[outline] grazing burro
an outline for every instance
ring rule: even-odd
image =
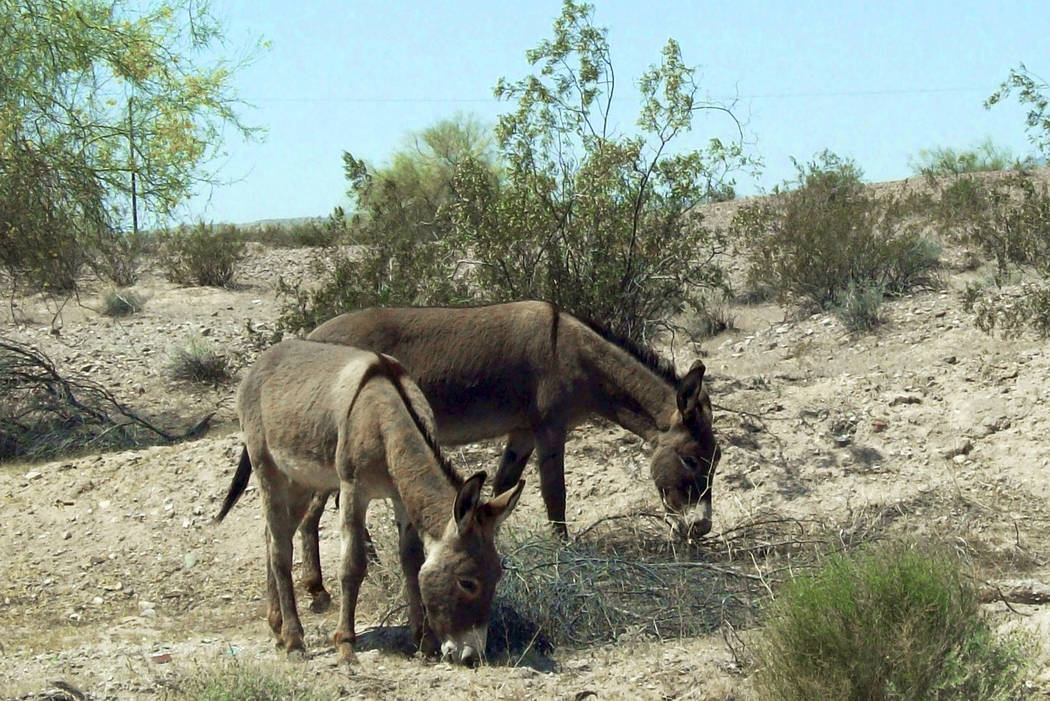
[[[568,430],[592,416],[601,416],[648,440],[654,447],[650,464],[651,475],[674,531],[685,538],[709,533],[712,521],[711,486],[720,452],[712,427],[712,405],[703,383],[705,367],[699,360],[680,378],[672,365],[649,350],[541,301],[525,301],[476,307],[446,308],[371,308],[340,315],[320,325],[308,336],[310,340],[351,345],[396,356],[421,388],[434,412],[440,444],[460,444],[507,435],[508,440],[492,487],[498,494],[518,481],[533,451],[538,453],[540,487],[548,516],[558,534],[566,534],[565,507],[564,447]],[[322,584],[317,547],[317,530],[327,494],[318,494],[301,526],[304,549],[304,585],[321,605],[328,599]]]
[[[438,652],[463,664],[477,664],[483,655],[494,590],[502,572],[494,541],[496,529],[517,503],[523,482],[487,501],[481,498],[484,471],[462,480],[441,454],[433,437],[434,416],[421,391],[395,359],[378,353],[302,340],[287,340],[263,352],[242,382],[236,399],[244,443],[240,462],[217,520],[222,520],[243,492],[253,470],[259,482],[266,522],[268,622],[280,645],[293,655],[304,650],[302,626],[297,612],[292,579],[292,538],[315,492],[339,492],[342,529],[341,608],[334,640],[342,659],[353,661],[355,607],[367,564],[365,518],[370,501],[380,498],[391,498],[398,524],[400,561],[405,575],[409,622],[417,642],[426,652]]]

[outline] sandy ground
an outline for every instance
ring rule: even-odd
[[[97,699],[156,698],[175,693],[198,670],[225,664],[259,665],[324,688],[333,698],[416,698],[436,693],[462,698],[745,699],[752,696],[748,667],[737,656],[751,635],[656,639],[637,635],[583,649],[556,649],[548,658],[465,669],[404,655],[377,635],[362,641],[358,667],[340,667],[329,642],[336,614],[302,611],[311,656],[301,664],[288,663],[272,646],[261,606],[264,583],[262,519],[257,490],[251,489],[223,525],[210,522],[231,478],[239,448],[232,401],[235,385],[200,389],[167,381],[162,367],[170,347],[198,335],[247,365],[258,351],[247,328],[271,329],[278,310],[272,290],[277,273],[303,267],[301,251],[270,251],[254,247],[235,290],[176,287],[149,272],[138,289],[148,298],[142,313],[118,322],[97,314],[98,300],[90,294],[63,310],[59,335],[51,333],[51,312],[40,300],[26,300],[0,333],[42,347],[62,370],[79,372],[114,389],[121,399],[182,430],[214,410],[214,429],[201,441],[0,469],[0,699],[44,699],[63,682]],[[954,542],[972,561],[989,596],[988,611],[1004,629],[1025,629],[1046,643],[1036,655],[1029,682],[1038,697],[1050,695],[1050,494],[1048,436],[1050,429],[1050,345],[1031,336],[1007,341],[975,330],[953,291],[969,273],[948,270],[942,288],[887,303],[887,323],[874,335],[851,336],[829,315],[792,319],[775,304],[732,307],[736,328],[700,345],[687,342],[665,349],[682,369],[700,354],[708,364],[718,432],[726,445],[715,490],[715,528],[707,548],[724,553],[727,534],[764,519],[816,523],[845,539],[862,531],[931,535]],[[639,439],[614,426],[588,424],[573,432],[567,454],[570,529],[577,532],[605,517],[657,510],[657,499],[647,475],[647,449]],[[368,579],[358,615],[358,631],[382,622],[392,580],[388,573]],[[532,467],[530,487],[504,529],[530,529],[544,520]],[[449,450],[452,463],[465,470],[496,467],[497,444]],[[338,532],[332,524],[321,532],[328,587],[333,590]],[[388,515],[380,511],[369,518],[380,539],[390,539]],[[736,561],[758,577],[769,563],[759,557]]]

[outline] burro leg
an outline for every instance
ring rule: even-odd
[[[354,623],[357,599],[362,582],[367,570],[367,534],[365,526],[365,518],[368,501],[354,486],[353,482],[344,482],[340,491],[340,515],[342,526],[342,548],[340,581],[341,585],[341,597],[338,627],[334,639],[341,661],[349,663],[357,662],[353,648],[356,638]]]

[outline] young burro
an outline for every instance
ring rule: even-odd
[[[263,352],[239,387],[238,410],[245,444],[239,465],[217,520],[222,520],[244,490],[253,469],[260,484],[266,525],[268,621],[280,647],[299,656],[304,648],[302,627],[296,608],[292,577],[292,538],[315,492],[338,491],[342,531],[341,609],[334,639],[342,660],[353,661],[355,603],[367,567],[365,514],[372,499],[392,499],[399,530],[401,564],[405,574],[409,621],[417,643],[428,653],[439,652],[461,664],[477,664],[483,656],[493,594],[502,569],[494,543],[496,529],[517,504],[523,481],[486,502],[480,495],[486,475],[482,471],[463,481],[442,456],[433,437],[434,419],[421,391],[393,357],[349,347],[289,339]]]

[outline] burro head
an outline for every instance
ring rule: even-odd
[[[495,547],[495,534],[498,527],[514,508],[524,485],[524,481],[487,501],[482,501],[480,493],[487,474],[479,471],[464,482],[457,493],[451,517],[440,540],[429,544],[426,557],[419,573],[419,586],[427,624],[439,643],[442,657],[462,664],[474,666],[480,662],[484,653],[492,602],[497,584],[502,574],[501,562]]]
[[[667,429],[658,434],[656,447],[650,463],[651,474],[664,506],[667,518],[675,535],[682,538],[700,537],[708,533],[712,526],[712,490],[714,475],[721,453],[712,428],[712,408],[710,399],[703,385],[705,366],[698,359],[676,388],[676,406]]]

